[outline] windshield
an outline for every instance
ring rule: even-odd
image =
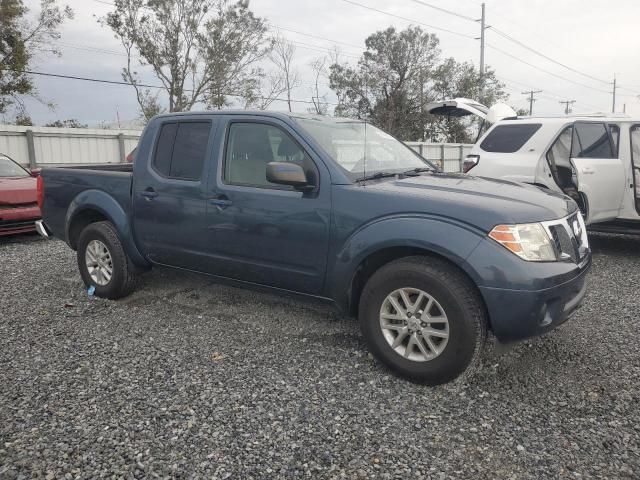
[[[28,172],[8,157],[0,154],[0,177],[23,177],[30,176]]]
[[[388,173],[401,173],[410,170],[426,168],[436,170],[436,167],[420,156],[414,151],[390,135],[375,127],[362,121],[342,119],[310,118],[296,118],[300,125],[314,138],[345,172],[353,180],[383,172]]]

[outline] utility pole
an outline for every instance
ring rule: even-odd
[[[485,38],[485,3],[482,3],[481,8],[481,33],[480,40],[481,44],[480,51],[480,74],[481,80],[484,76],[484,60]]]
[[[532,91],[528,91],[522,92],[522,94],[527,95],[529,95],[529,113],[530,117],[532,115],[533,107],[533,102],[535,101],[534,94],[543,92],[541,91],[543,90],[536,90],[538,91],[530,90]]]
[[[572,112],[571,105],[573,105],[576,101],[574,100],[568,100],[564,101],[559,101],[560,104],[564,104],[565,106],[565,114],[567,115]]]
[[[481,3],[481,18],[475,21],[480,22],[481,29],[479,38],[475,38],[480,40],[480,56],[479,73],[481,85],[481,89],[483,86],[483,81],[485,73],[484,59],[485,45],[485,30],[491,27],[486,25],[485,18],[485,3]]]
[[[612,107],[612,113],[615,113],[616,97],[616,78],[614,73],[613,86],[613,90],[612,92],[613,96]]]

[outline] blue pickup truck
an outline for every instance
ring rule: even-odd
[[[542,334],[564,322],[583,300],[591,255],[582,216],[571,198],[529,186],[456,174],[446,174],[385,132],[363,121],[271,112],[225,111],[160,115],[150,121],[139,142],[134,164],[116,168],[44,168],[37,187],[44,218],[38,231],[63,239],[76,252],[81,279],[102,298],[118,299],[131,293],[137,276],[157,264],[208,274],[235,285],[298,294],[332,302],[344,313],[359,318],[363,336],[374,355],[394,371],[418,383],[437,384],[455,379],[479,358],[489,329],[501,341],[514,341]]]

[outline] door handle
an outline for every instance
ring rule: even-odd
[[[156,197],[157,197],[158,193],[154,190],[151,188],[149,188],[144,191],[141,192],[140,195],[150,200]]]
[[[225,196],[223,195],[222,195],[218,197],[210,199],[210,203],[220,208],[225,208],[233,204],[233,202]]]
[[[591,167],[586,167],[582,168],[582,173],[585,174],[593,174],[595,173],[595,169]]]

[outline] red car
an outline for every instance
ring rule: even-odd
[[[37,182],[38,170],[28,171],[4,154],[0,154],[0,236],[36,231],[35,221],[41,218],[41,212],[37,202]]]

